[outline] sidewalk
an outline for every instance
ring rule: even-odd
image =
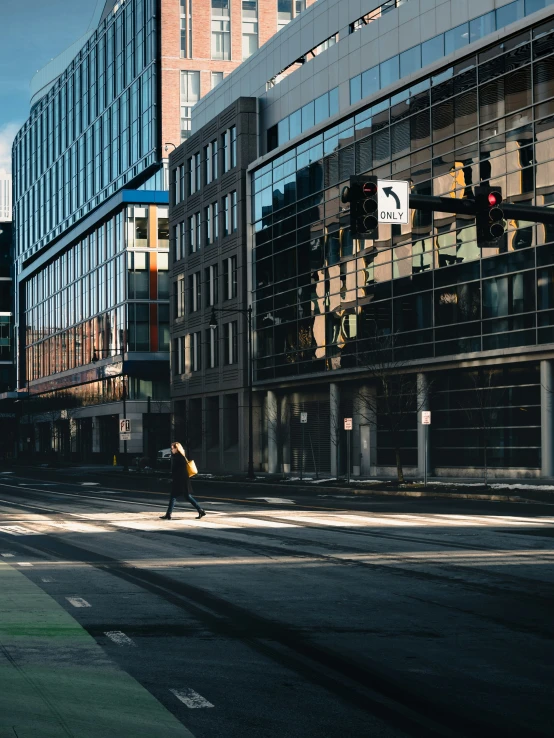
[[[156,735],[168,738],[193,738],[192,734],[143,687],[108,658],[96,641],[59,605],[13,565],[0,561],[0,738],[106,738],[111,735],[120,738],[151,738]]]

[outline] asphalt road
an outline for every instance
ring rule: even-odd
[[[190,505],[179,503],[172,521],[159,520],[167,504],[163,494],[129,489],[123,477],[117,488],[87,481],[88,477],[73,470],[72,475],[0,473],[0,554],[14,567],[23,559],[30,565],[20,571],[58,603],[95,638],[108,657],[141,684],[197,738],[399,738],[403,736],[552,736],[554,682],[554,509],[553,505],[372,497],[359,499],[326,493],[278,498],[271,488],[266,493],[215,482],[198,483],[194,491],[209,514],[200,522]]]

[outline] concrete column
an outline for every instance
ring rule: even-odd
[[[100,425],[98,416],[92,416],[92,453],[100,453]]]
[[[341,433],[340,429],[341,425],[340,402],[340,389],[337,384],[331,383],[329,387],[330,397],[330,432],[331,472],[331,477],[337,477],[339,473],[340,445],[340,441]]]
[[[268,390],[266,401],[266,411],[268,436],[268,472],[272,474],[278,473],[278,422],[279,418],[278,413],[278,398],[274,392]]]
[[[284,396],[281,401],[281,415],[280,420],[282,427],[281,437],[283,444],[282,454],[283,464],[283,471],[285,474],[289,474],[291,470],[291,448],[290,425],[290,404],[288,396]]]
[[[554,381],[553,374],[553,362],[548,360],[542,360],[540,364],[541,398],[541,477],[550,477],[554,476],[554,447],[553,402]]]
[[[375,388],[368,385],[362,385],[357,392],[355,406],[355,431],[357,438],[356,445],[359,462],[359,474],[365,477],[376,474],[377,425],[376,418],[376,393]]]
[[[430,427],[421,425],[421,412],[430,410],[430,403],[429,384],[427,375],[422,373],[418,373],[417,378],[417,398],[416,400],[418,409],[417,420],[418,465],[418,475],[423,476],[425,472],[425,458],[427,454],[427,474],[430,475],[431,471]],[[425,444],[426,432],[427,434],[427,450]]]
[[[224,413],[224,395],[220,393],[219,398],[219,471],[224,471],[225,467],[224,454],[224,422],[225,418]]]

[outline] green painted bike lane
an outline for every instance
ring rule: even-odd
[[[59,604],[12,565],[0,561],[0,738],[108,738],[112,736],[123,738],[194,738],[192,734],[150,693],[109,658],[96,642]]]

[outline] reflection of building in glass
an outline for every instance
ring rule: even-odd
[[[12,221],[12,206],[11,183],[11,178],[0,173],[0,222],[5,221]]]
[[[310,439],[323,457],[305,447],[304,467],[336,473],[345,470],[345,437],[337,418],[354,417],[352,468],[357,473],[390,472],[399,445],[408,468],[424,469],[424,436],[416,418],[419,409],[432,409],[431,463],[451,474],[456,469],[477,474],[487,452],[487,465],[514,473],[553,474],[554,454],[550,446],[552,368],[550,357],[554,336],[554,232],[551,226],[509,220],[505,237],[495,248],[477,243],[474,217],[415,211],[410,225],[380,225],[376,241],[351,239],[348,213],[339,196],[351,174],[371,173],[382,179],[409,180],[413,193],[458,198],[472,197],[474,185],[488,182],[512,202],[542,205],[554,203],[554,29],[549,1],[519,0],[477,17],[456,15],[460,24],[428,39],[435,26],[407,12],[408,3],[387,2],[376,15],[369,2],[361,22],[358,2],[342,2],[340,27],[332,27],[332,3],[319,0],[322,39],[310,37],[310,45],[338,32],[338,42],[275,84],[264,86],[262,79],[294,62],[269,48],[261,50],[222,85],[221,99],[200,101],[192,120],[199,127],[207,126],[232,98],[233,79],[241,75],[241,92],[260,97],[260,157],[249,169],[252,303],[255,317],[255,377],[258,405],[263,405],[258,468],[276,471],[281,463],[298,472],[301,455],[300,411],[314,419]],[[405,421],[392,431],[375,369],[386,359],[399,377],[413,373],[419,389],[405,399]],[[278,443],[275,428],[286,423],[287,443]],[[501,41],[489,35],[499,28],[506,29]],[[381,27],[384,21],[390,44],[382,43]]]

